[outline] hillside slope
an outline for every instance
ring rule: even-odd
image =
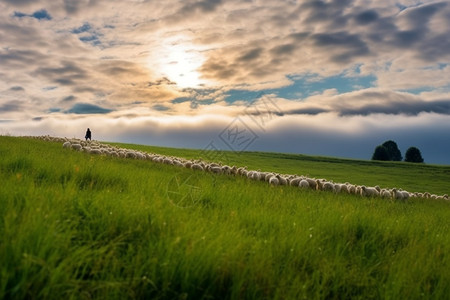
[[[254,182],[241,177],[217,175],[145,161],[86,154],[62,148],[61,144],[22,138],[0,137],[0,261],[0,299],[61,298],[88,299],[297,299],[352,298],[371,299],[445,299],[450,293],[450,270],[449,201],[412,199],[406,203],[280,186],[273,187],[264,182]]]

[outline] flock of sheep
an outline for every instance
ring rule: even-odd
[[[245,167],[228,166],[217,163],[206,162],[199,160],[188,160],[183,158],[167,156],[111,146],[94,141],[85,141],[77,139],[71,139],[46,136],[36,137],[42,139],[49,141],[63,142],[63,147],[92,154],[107,155],[117,157],[146,160],[150,160],[157,163],[160,163],[209,172],[216,174],[237,175],[246,177],[251,180],[260,181],[264,181],[273,186],[282,185],[288,185],[303,189],[307,189],[328,191],[336,193],[344,193],[370,197],[379,197],[387,199],[406,200],[410,198],[449,199],[447,194],[443,195],[438,195],[427,193],[414,193],[399,189],[394,188],[390,189],[382,188],[378,186],[370,187],[345,183],[336,183],[329,180],[312,178],[305,176],[282,174],[271,172],[265,172],[258,170],[249,170]]]

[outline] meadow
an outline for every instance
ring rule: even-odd
[[[320,299],[450,299],[450,202],[445,200],[416,199],[400,202],[319,191],[303,190],[288,186],[274,186],[240,177],[213,174],[145,161],[86,154],[62,148],[62,144],[32,139],[0,136],[0,299]],[[222,152],[216,153],[222,162],[257,169],[321,177],[342,182],[403,188],[409,191],[426,191],[438,194],[448,193],[450,178],[450,166],[440,166],[374,162],[289,154],[249,152],[239,154]],[[120,144],[120,146],[169,155],[191,158],[212,154],[194,150]]]

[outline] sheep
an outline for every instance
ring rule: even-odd
[[[226,165],[221,168],[221,169],[224,174],[229,175],[231,174],[231,167],[230,167]]]
[[[100,149],[94,149],[96,148],[92,149],[92,147],[89,151],[90,154],[102,154],[102,153]]]
[[[63,148],[71,148],[71,143],[68,141],[67,141],[63,144]]]
[[[184,167],[184,165],[181,161],[177,160],[173,160],[173,165],[180,167]]]
[[[349,194],[350,193],[349,190],[349,186],[346,184],[338,184],[334,187],[336,188],[336,192],[345,193]],[[335,187],[338,186],[340,187]]]
[[[217,174],[221,174],[222,172],[222,168],[218,166],[214,166],[209,168],[211,172]]]
[[[73,144],[72,143],[71,148],[75,150],[80,151],[82,150],[82,148],[81,144]]]
[[[272,173],[267,173],[265,176],[264,180],[267,182],[269,182],[270,178],[271,178],[276,175]]]
[[[294,177],[294,178],[290,180],[289,185],[292,186],[299,186],[299,184],[302,179],[301,177]]]
[[[277,186],[275,185],[279,185],[279,180],[276,176],[272,176],[269,180],[269,184]]]
[[[382,189],[381,188],[380,195],[382,198],[386,198],[388,199],[392,198],[392,195],[390,191],[386,189]]]
[[[361,189],[361,196],[372,197],[379,196],[380,194],[380,192],[374,187],[370,187],[362,186]]]
[[[338,183],[334,183],[333,186],[334,184],[334,192],[336,193],[340,193],[342,188],[342,185]]]
[[[198,170],[202,171],[204,170],[203,166],[197,163],[195,163],[191,165],[191,169],[194,170]]]
[[[397,200],[406,200],[408,199],[404,197],[407,195],[400,190],[398,190],[395,188],[393,189],[392,190],[392,198],[396,199]]]
[[[356,186],[351,184],[349,184],[347,183],[349,193],[352,194],[356,194]]]
[[[307,178],[309,177],[305,178],[305,179],[308,183],[310,188],[314,190],[317,190],[318,189],[318,185],[316,180],[311,178]]]
[[[288,183],[287,179],[279,174],[278,173],[277,177],[279,181],[279,184],[282,185],[288,185]]]
[[[261,175],[259,171],[254,171],[252,175],[252,178],[250,178],[256,181],[259,181],[261,179]]]
[[[245,175],[243,174],[247,172],[246,168],[248,167],[239,167],[237,170],[237,174],[240,175]]]
[[[401,192],[403,195],[403,199],[406,200],[410,198],[410,196],[409,192],[405,191],[401,191]]]
[[[299,188],[311,188],[311,187],[306,179],[302,179],[299,183]]]
[[[322,189],[324,191],[333,191],[333,192],[335,191],[335,187],[333,183],[331,182],[325,181],[327,182],[323,182]]]
[[[128,151],[127,153],[126,151],[125,157],[128,158],[136,158],[136,155],[134,151]]]
[[[161,162],[165,164],[172,165],[173,165],[173,160],[167,157],[163,157]]]

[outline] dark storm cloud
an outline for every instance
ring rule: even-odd
[[[63,0],[63,4],[65,11],[69,14],[75,15],[79,13],[82,9],[91,9],[97,5],[100,1],[96,0]]]
[[[71,102],[75,100],[76,98],[75,96],[71,95],[68,96],[63,98],[62,101],[63,102]]]
[[[23,105],[23,103],[19,101],[13,100],[14,101],[9,101],[1,105],[0,106],[0,112],[16,112],[21,110]]]
[[[40,9],[42,10],[37,11],[32,14],[26,14],[18,11],[14,12],[14,17],[20,18],[27,17],[31,17],[40,20],[51,20],[52,18],[50,14],[44,9]]]
[[[170,108],[164,105],[158,104],[154,105],[151,107],[155,110],[160,111],[166,111],[170,110]]]
[[[12,91],[24,91],[25,89],[23,87],[19,86],[14,86],[9,89]]]
[[[283,116],[284,114],[301,115],[317,115],[323,113],[330,112],[330,110],[322,108],[314,107],[310,107],[312,108],[304,108],[294,109],[287,111],[283,112]]]
[[[417,116],[421,113],[434,113],[446,115],[450,115],[450,99],[446,100],[426,101],[417,100],[401,101],[391,101],[385,104],[368,104],[360,108],[354,107],[343,108],[339,111],[341,116],[361,115],[366,116],[372,114],[389,114],[396,115],[401,114],[413,116]]]
[[[4,0],[4,2],[8,3],[15,6],[25,6],[29,4],[32,4],[38,1],[34,0]]]
[[[397,18],[396,21],[400,21],[404,20],[408,24],[409,28],[400,30],[399,29],[393,30],[390,45],[401,49],[406,48],[415,52],[417,57],[427,61],[437,61],[449,56],[448,48],[450,44],[449,33],[447,29],[445,33],[435,32],[432,27],[431,20],[442,20],[449,16],[449,7],[448,3],[442,2],[437,3],[427,4],[404,10]]]
[[[310,24],[312,23],[327,24],[327,27],[332,30],[338,30],[341,28],[346,26],[349,20],[349,19],[344,13],[344,8],[354,0],[342,0],[340,1],[332,1],[328,2],[320,1],[308,1],[300,5],[298,9],[298,14],[306,16],[304,23]]]
[[[427,4],[410,9],[405,11],[406,17],[411,25],[415,27],[421,27],[426,26],[434,15],[441,9],[445,8],[449,4],[444,2],[437,3]]]
[[[63,61],[61,67],[41,67],[34,71],[35,75],[44,77],[53,82],[63,85],[75,85],[79,80],[83,80],[88,79],[88,75],[87,71],[70,61]]]
[[[123,60],[109,60],[100,63],[95,68],[100,72],[108,76],[114,77],[123,78],[143,77],[148,75],[141,65],[131,62]]]
[[[400,93],[389,91],[364,91],[334,96],[332,96],[325,101],[318,104],[311,100],[301,103],[299,108],[294,108],[282,111],[285,115],[313,115],[330,112],[336,113],[340,116],[367,116],[375,114],[398,115],[417,116],[422,113],[434,113],[444,115],[450,115],[450,99],[425,100],[415,95],[404,93]]]
[[[362,56],[370,54],[369,48],[365,42],[359,36],[354,34],[350,34],[346,32],[338,32],[334,33],[326,33],[316,34],[311,37],[317,47],[322,48],[331,49],[332,60],[336,62],[347,62],[354,58],[358,56]]]
[[[113,111],[114,110],[110,109],[103,108],[99,106],[87,103],[78,103],[73,106],[73,107],[66,111],[64,112],[66,113],[81,114],[106,114]]]
[[[31,50],[22,50],[12,49],[4,50],[0,49],[0,65],[11,67],[17,67],[21,66],[25,67],[32,66],[38,61],[42,61],[46,59],[46,56],[37,51]]]
[[[186,4],[181,8],[179,12],[182,14],[189,14],[195,12],[201,12],[206,13],[215,11],[218,6],[222,3],[222,0],[205,0],[203,1],[195,1],[191,3]]]
[[[434,62],[440,59],[446,59],[450,57],[450,51],[447,50],[450,49],[450,42],[449,33],[439,34],[434,36],[427,39],[427,41],[421,44],[421,50],[417,55],[425,61]],[[450,19],[450,14],[449,17]]]
[[[371,23],[377,20],[379,17],[378,13],[374,10],[367,10],[365,11],[360,13],[355,16],[355,18],[356,22],[360,25],[366,25]]]
[[[296,46],[294,44],[290,43],[286,44],[284,44],[276,46],[271,49],[270,48],[270,53],[276,56],[279,56],[290,55],[296,50]]]
[[[240,61],[245,62],[252,61],[256,59],[261,56],[262,52],[263,52],[263,48],[254,48],[256,49],[252,49],[246,52],[241,56],[237,59]]]
[[[77,28],[72,29],[71,32],[71,33],[76,34],[78,34],[90,31],[92,28],[92,26],[88,23],[84,23],[83,25]]]

